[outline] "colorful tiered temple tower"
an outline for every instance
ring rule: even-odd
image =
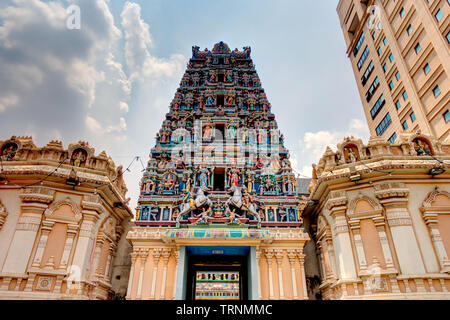
[[[127,236],[133,244],[133,264],[129,284],[128,299],[306,299],[303,246],[308,237],[303,231],[300,213],[306,202],[304,183],[294,175],[283,139],[250,55],[250,47],[231,51],[227,44],[220,42],[211,50],[200,51],[196,45],[192,49],[192,57],[161,128],[156,137],[156,145],[151,151],[147,167],[142,179],[136,219],[136,227]]]

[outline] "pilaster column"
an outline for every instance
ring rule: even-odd
[[[78,237],[72,262],[72,265],[80,267],[81,273],[81,279],[88,279],[93,267],[94,267],[92,257],[92,251],[95,246],[96,224],[100,216],[99,213],[103,210],[101,205],[98,203],[96,204],[88,202],[93,206],[95,205],[96,210],[92,210],[84,209],[82,211],[83,218],[80,227]],[[82,201],[82,207],[86,209],[86,201]],[[82,292],[80,290],[79,294]]]
[[[336,246],[336,254],[338,261],[340,274],[336,276],[341,279],[352,279],[356,278],[356,273],[355,264],[353,258],[353,252],[350,240],[350,235],[346,215],[348,201],[345,192],[335,192],[331,194],[331,199],[327,201],[327,207],[330,211],[330,214],[334,221],[334,230]]]
[[[92,270],[91,276],[94,280],[97,277],[101,277],[101,270],[99,270],[99,262],[101,254],[101,250],[105,240],[105,236],[103,235],[101,236],[99,236],[95,244],[94,262],[93,265],[94,266]]]
[[[162,248],[156,248],[152,250],[153,264],[153,268],[152,281],[151,294],[150,299],[155,299],[156,281],[157,280],[156,278],[158,269],[158,265],[161,255]]]
[[[116,246],[115,243],[111,242],[110,245],[109,250],[107,263],[105,269],[104,280],[109,283],[111,281],[112,265],[115,254],[115,250]]]
[[[273,250],[274,249],[265,249],[265,255],[267,260],[269,277],[269,300],[273,300],[274,298],[273,282],[272,263],[272,259],[274,255]]]
[[[261,255],[261,251],[262,250],[258,249],[256,251],[256,257],[257,271],[258,289],[258,299],[261,299],[261,283],[260,266],[259,266]]]
[[[47,244],[48,237],[55,222],[51,221],[43,221],[42,224],[40,238],[37,247],[34,260],[32,266],[32,268],[39,268],[41,267],[42,259],[45,248]]]
[[[162,251],[163,269],[162,283],[161,288],[160,299],[163,300],[167,297],[165,297],[165,292],[167,276],[167,268],[170,255],[171,251],[170,249],[165,249]]]
[[[360,233],[360,227],[359,222],[358,220],[357,224],[353,224],[351,227],[353,235],[355,245],[357,253],[358,263],[359,261],[359,267],[360,273],[362,273],[367,272],[367,268],[368,264],[365,254],[361,236]]]
[[[302,254],[300,250],[297,250],[297,256],[299,260],[300,266],[301,275],[303,291],[303,298],[304,300],[308,299],[308,295],[306,283],[306,278],[304,266],[305,256],[306,255]]]
[[[439,230],[438,223],[438,212],[436,212],[434,208],[430,207],[422,207],[420,210],[422,211],[425,222],[428,227],[432,241],[434,247],[441,267],[441,272],[445,273],[450,271],[450,262]]]
[[[277,262],[278,275],[279,287],[280,300],[284,300],[285,298],[284,294],[283,281],[282,263],[283,255],[283,250],[276,250],[275,254]]]
[[[383,184],[375,185],[375,194],[385,208],[388,224],[390,228],[400,267],[402,274],[422,274],[426,273],[419,246],[413,229],[410,215],[408,209],[408,203],[409,189],[401,183],[385,183]]]
[[[137,253],[134,252],[130,254],[131,256],[131,265],[129,279],[127,290],[126,300],[130,300],[131,298],[131,292],[133,287],[134,271],[136,263],[137,257],[138,257]]]
[[[326,251],[327,249],[329,264],[330,262],[330,267],[333,279],[334,278],[336,278],[337,274],[336,262],[333,245],[331,232],[325,235]]]
[[[64,249],[60,264],[58,269],[61,270],[66,270],[68,263],[71,250],[72,252],[73,242],[75,237],[77,233],[78,227],[78,225],[69,224],[68,226],[67,233],[66,241],[64,247]]]
[[[44,211],[48,208],[48,204],[53,200],[53,196],[47,196],[40,193],[45,191],[38,188],[34,188],[30,191],[27,187],[19,196],[23,202],[21,205],[21,211],[11,243],[8,250],[2,270],[5,273],[26,273],[29,260],[32,259],[31,255],[36,238],[41,222]],[[27,192],[37,192],[33,194],[24,193]]]
[[[144,273],[146,262],[148,255],[148,250],[142,249],[140,249],[138,255],[139,253],[140,264],[140,268],[138,282],[137,292],[136,299],[141,299],[142,295],[142,290]]]
[[[386,263],[385,267],[388,269],[394,269],[393,259],[392,256],[389,244],[386,233],[386,228],[385,224],[384,217],[379,217],[381,218],[374,219],[374,221],[379,237],[382,248],[384,259]]]
[[[174,280],[175,282],[173,288],[173,298],[175,301],[176,297],[177,283],[178,275],[179,257],[179,248],[175,248],[177,249],[172,250],[172,255],[174,256],[175,260],[175,269]]]
[[[298,300],[297,284],[295,272],[295,264],[296,256],[297,256],[294,250],[288,250],[288,256],[290,264],[291,271],[291,275],[293,291],[293,298],[294,300]]]

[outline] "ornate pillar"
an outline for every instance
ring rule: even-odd
[[[382,248],[384,259],[386,263],[386,268],[389,269],[394,269],[393,259],[392,256],[389,244],[386,233],[386,227],[384,217],[379,217],[381,218],[374,218],[374,222],[377,230]]]
[[[422,274],[426,273],[419,246],[413,229],[410,215],[408,209],[408,202],[409,190],[403,183],[384,183],[375,185],[375,196],[379,199],[381,204],[385,207],[387,220],[390,228],[400,267],[402,274]]]
[[[430,206],[426,207],[420,208],[424,220],[429,230],[433,245],[435,249],[439,262],[441,268],[441,272],[445,273],[450,271],[450,261],[448,257],[446,249],[442,240],[438,225],[438,213],[435,208]]]
[[[258,249],[256,251],[256,257],[257,271],[258,289],[258,299],[261,299],[261,283],[260,266],[259,266],[261,255],[261,251],[262,250]]]
[[[105,269],[104,280],[109,283],[111,279],[112,265],[113,259],[115,255],[115,250],[116,246],[114,242],[111,241],[108,254],[108,258],[107,263]]]
[[[347,203],[348,201],[345,192],[336,192],[330,192],[330,198],[327,202],[326,206],[329,211],[330,209],[330,214],[334,221],[334,229],[336,248],[335,248],[338,261],[340,274],[338,276],[339,280],[350,279],[356,279],[356,271],[353,256],[353,252],[351,244],[349,230],[346,217]]]
[[[291,271],[291,275],[293,291],[293,298],[294,300],[298,300],[297,284],[295,272],[295,261],[297,256],[295,250],[288,250],[288,256],[290,264]]]
[[[165,299],[165,291],[167,276],[167,268],[170,255],[171,251],[170,249],[163,249],[162,253],[163,265],[163,272],[161,288],[160,299],[163,300]]]
[[[283,281],[282,263],[283,255],[283,250],[276,250],[275,254],[277,262],[278,275],[279,287],[280,300],[284,300],[285,298],[284,294]]]
[[[161,255],[162,248],[156,248],[152,250],[153,264],[153,270],[152,279],[151,294],[150,299],[155,299],[156,281],[157,280],[156,278],[158,269],[158,265]]]
[[[95,243],[95,247],[93,267],[91,275],[95,280],[97,277],[101,277],[101,271],[99,267],[99,265],[101,254],[102,247],[104,243],[105,239],[105,235],[103,234],[104,235],[99,235]]]
[[[142,290],[144,273],[146,262],[148,255],[148,250],[142,249],[140,249],[138,255],[139,253],[140,263],[140,268],[138,281],[138,285],[137,290],[136,299],[141,299],[142,295]]]
[[[272,265],[272,259],[274,255],[273,253],[273,249],[265,249],[265,255],[267,260],[269,277],[269,300],[273,300],[274,298],[273,282]]]
[[[359,220],[356,220],[351,226],[352,231],[358,260],[360,273],[364,273],[367,272],[367,268],[368,264],[365,254],[361,236],[360,233],[360,227]]]
[[[70,253],[72,250],[74,239],[77,233],[78,227],[78,225],[70,224],[68,225],[66,241],[64,247],[63,256],[62,254],[61,262],[58,269],[61,270],[66,270],[68,264]]]
[[[42,259],[45,248],[46,247],[49,234],[50,233],[52,228],[55,223],[54,221],[43,221],[41,228],[41,232],[40,237],[35,254],[34,260],[33,261],[32,268],[36,268],[38,269],[41,267]]]
[[[300,266],[301,275],[303,291],[303,299],[308,299],[308,295],[306,283],[306,278],[304,266],[305,256],[306,255],[302,254],[300,250],[297,250],[297,256],[299,260]]]
[[[126,300],[130,300],[131,298],[131,293],[133,286],[134,275],[134,271],[138,254],[135,252],[134,252],[130,254],[131,256],[131,265],[129,279],[127,290]]]
[[[173,299],[176,299],[177,282],[178,276],[179,255],[179,248],[174,248],[176,249],[172,250],[172,255],[174,256],[175,260],[175,267],[174,280],[175,282],[173,288]]]
[[[100,197],[97,195],[90,195],[85,197],[81,203],[82,211],[82,216],[83,216],[80,227],[74,255],[72,262],[73,266],[78,266],[81,270],[81,279],[87,279],[91,273],[92,261],[92,253],[95,247],[95,241],[97,222],[104,209],[102,208]]]
[[[19,196],[22,201],[21,206],[21,211],[11,243],[8,250],[2,270],[3,273],[25,274],[32,252],[44,211],[48,208],[48,204],[53,201],[54,190],[39,186],[40,187],[30,187],[23,189]]]

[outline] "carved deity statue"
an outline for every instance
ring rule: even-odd
[[[228,175],[230,183],[230,187],[236,186],[236,187],[238,186],[240,181],[240,177],[241,171],[238,169],[237,169],[235,165],[230,169],[228,171]]]
[[[199,175],[199,186],[202,188],[208,188],[209,184],[210,171],[206,166],[204,163],[201,168],[197,168],[197,172]]]

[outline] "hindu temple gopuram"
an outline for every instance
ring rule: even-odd
[[[156,144],[151,150],[149,160],[141,181],[141,188],[136,217],[136,226],[127,235],[133,246],[132,263],[126,299],[184,299],[191,300],[304,299],[308,298],[305,277],[303,248],[309,237],[302,228],[301,209],[305,206],[308,181],[297,179],[292,170],[288,153],[271,107],[252,60],[250,47],[232,50],[222,41],[209,50],[193,46],[191,59],[160,130],[156,135]]]

